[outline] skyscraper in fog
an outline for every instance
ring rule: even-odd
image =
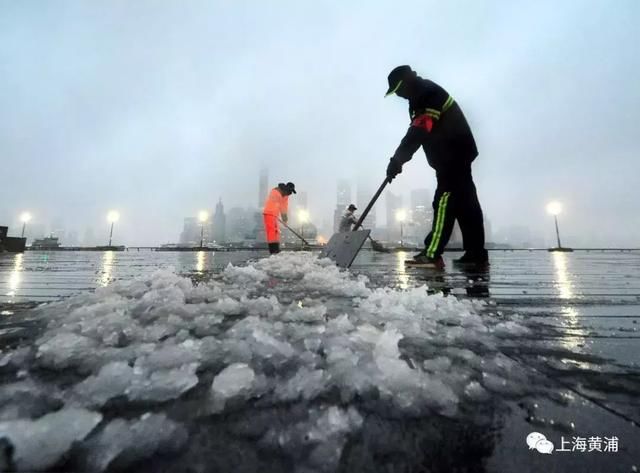
[[[428,188],[420,188],[419,189],[415,189],[410,192],[410,202],[412,209],[420,207],[431,208],[431,194]]]
[[[302,209],[308,209],[308,195],[306,191],[298,191],[296,195],[295,193],[294,199],[298,207]]]
[[[212,221],[213,228],[212,231],[213,238],[216,243],[222,243],[226,241],[226,217],[224,213],[224,208],[221,197],[219,201],[216,205],[215,210]]]
[[[181,244],[190,245],[194,246],[200,244],[200,223],[196,217],[184,217],[183,229],[180,235],[180,240],[179,240]]]
[[[258,209],[262,209],[266,198],[269,192],[269,181],[268,170],[265,166],[260,169],[259,182],[259,191],[257,207]]]
[[[348,206],[351,202],[352,195],[351,194],[351,187],[349,181],[344,179],[340,179],[337,184],[337,188],[336,205],[334,212],[334,220],[333,228],[334,232],[338,231],[340,221],[343,214]]]
[[[226,214],[226,235],[225,235],[227,242],[241,242],[247,240],[253,240],[264,241],[264,230],[260,236],[259,231],[262,227],[262,216],[261,212],[256,212],[255,208],[248,208],[232,207]],[[260,225],[256,226],[258,222]]]
[[[397,222],[396,215],[398,211],[402,206],[402,196],[389,192],[386,193],[385,199],[386,209],[387,233],[386,237],[389,242],[399,238],[399,223]]]
[[[372,191],[370,186],[364,183],[359,183],[357,189],[356,205],[360,214],[363,212],[373,196],[374,192]],[[374,206],[368,215],[363,223],[363,228],[373,230],[376,225],[376,207]]]
[[[411,215],[411,219],[414,226],[415,233],[420,241],[429,231],[431,227],[433,210],[432,212],[431,199],[432,197],[429,190],[425,188],[413,189],[410,194]]]
[[[343,206],[346,208],[351,202],[351,187],[349,181],[344,179],[340,179],[337,184],[337,198],[336,202],[338,206]]]

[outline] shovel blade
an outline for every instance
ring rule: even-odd
[[[370,233],[370,230],[359,230],[357,231],[344,232],[334,234],[320,253],[320,257],[325,257],[335,261],[338,266],[344,268],[350,267],[351,265]]]

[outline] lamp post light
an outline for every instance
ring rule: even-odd
[[[560,251],[569,252],[574,251],[570,248],[562,247],[559,232],[558,220],[557,216],[562,212],[562,204],[557,201],[553,201],[546,205],[546,209],[549,214],[554,216],[555,229],[556,233],[557,241],[557,248],[551,248],[550,251]]]
[[[118,212],[114,210],[108,212],[107,217],[107,221],[111,224],[110,227],[109,243],[108,246],[111,247],[112,245],[112,239],[113,233],[114,223],[118,221],[120,216]]]
[[[401,248],[405,247],[404,246],[403,239],[403,225],[407,218],[407,214],[406,210],[402,209],[401,209],[396,212],[396,219],[400,224],[400,240]]]
[[[204,226],[208,219],[208,213],[205,211],[200,211],[198,214],[198,219],[201,225],[201,235],[200,246],[201,250],[203,248],[204,238]]]
[[[301,235],[303,239],[304,237],[304,226],[310,219],[309,212],[305,209],[300,209],[298,212],[298,220],[300,221],[301,227]]]
[[[25,212],[21,214],[20,219],[23,224],[21,237],[24,238],[25,233],[26,225],[31,219],[32,217],[30,213],[26,212]]]

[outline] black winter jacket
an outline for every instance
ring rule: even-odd
[[[438,179],[455,179],[470,173],[470,164],[477,157],[478,153],[474,138],[462,110],[443,88],[430,80],[418,78],[419,95],[414,99],[410,100],[409,109],[411,120],[411,124],[395,153],[393,157],[401,163],[409,161],[420,146],[424,149],[429,165],[436,170]]]

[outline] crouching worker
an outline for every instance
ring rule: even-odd
[[[263,210],[263,217],[266,239],[270,254],[275,254],[280,252],[280,231],[278,221],[279,215],[283,222],[287,224],[288,218],[287,214],[288,208],[288,199],[290,195],[296,193],[295,186],[291,181],[286,184],[279,183],[277,187],[273,188],[270,192],[265,202]]]
[[[346,210],[343,214],[340,221],[338,230],[340,233],[344,232],[348,232],[352,230],[352,226],[357,223],[357,218],[353,212],[358,209],[356,207],[354,204],[350,204]]]

